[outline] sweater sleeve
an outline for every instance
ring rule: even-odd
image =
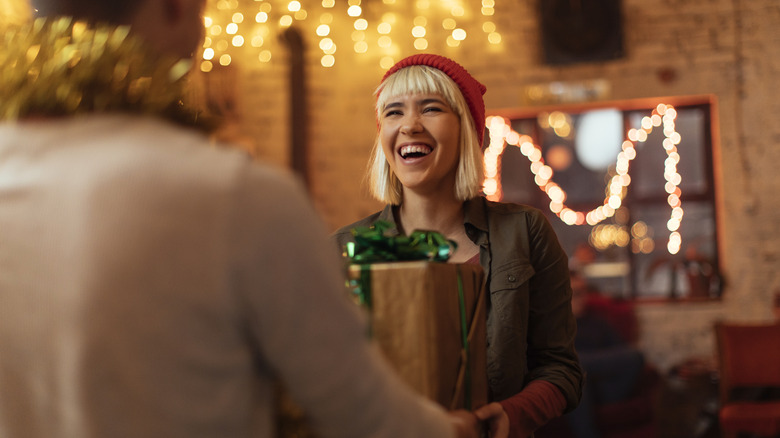
[[[244,182],[238,215],[243,226],[236,237],[243,249],[244,267],[237,275],[241,299],[245,304],[249,328],[263,361],[283,380],[294,401],[302,407],[320,436],[345,438],[354,437],[451,437],[455,431],[444,410],[434,403],[415,394],[389,367],[367,337],[366,319],[346,296],[340,260],[327,240],[327,234],[300,186],[281,179],[250,172],[248,181]]]
[[[509,419],[510,425],[509,438],[525,438],[529,436],[537,429],[562,414],[566,406],[566,401],[561,392],[555,385],[543,380],[534,380],[522,392],[500,402]]]

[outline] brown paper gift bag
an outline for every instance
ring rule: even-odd
[[[349,277],[356,282],[361,276],[361,269],[368,269],[370,301],[367,305],[371,318],[371,334],[388,361],[404,381],[416,391],[450,410],[460,408],[475,409],[487,403],[485,303],[483,269],[477,265],[461,265],[423,261],[350,265]],[[289,397],[281,385],[277,397],[276,430],[279,438],[317,438],[304,413]],[[461,310],[458,282],[460,276],[463,294],[463,308],[467,330],[468,358],[463,346]]]
[[[449,409],[475,409],[487,403],[485,300],[484,289],[484,274],[481,266],[468,264],[454,264],[424,261],[350,265],[349,276],[353,280],[359,277],[361,269],[370,269],[370,288],[368,300],[372,335],[387,359],[403,380],[421,394]],[[468,342],[468,357],[463,343],[462,329],[464,318]],[[458,283],[460,277],[463,299],[462,310]]]

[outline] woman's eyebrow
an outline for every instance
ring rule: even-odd
[[[400,102],[390,102],[384,106],[383,111],[388,109],[391,108],[396,108],[401,107],[404,105]]]

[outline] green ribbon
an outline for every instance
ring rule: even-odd
[[[442,234],[434,231],[415,230],[408,236],[401,235],[393,236],[386,235],[386,231],[394,227],[392,223],[385,221],[378,221],[368,227],[358,227],[352,230],[355,241],[347,243],[345,250],[346,255],[352,264],[362,264],[382,262],[421,260],[427,260],[441,262],[446,262],[458,247],[454,241],[446,239]]]
[[[446,262],[457,248],[456,242],[447,239],[441,233],[425,230],[415,230],[408,236],[399,235],[393,236],[386,235],[387,230],[393,228],[395,224],[380,220],[367,227],[358,227],[351,230],[355,241],[346,243],[345,254],[350,264],[360,264],[360,274],[358,278],[349,281],[349,286],[357,296],[360,304],[371,310],[372,303],[371,290],[370,264],[382,262],[425,260],[436,262]],[[463,287],[460,268],[457,267],[457,278],[462,346],[465,351],[464,401],[466,409],[471,410],[471,389],[469,355],[468,328]]]
[[[462,279],[460,270],[460,266],[456,266],[460,316],[461,322],[461,330],[462,346],[465,352],[465,356],[464,365],[465,369],[464,382],[464,409],[471,411],[471,387],[469,355],[468,328],[465,305],[465,300]]]

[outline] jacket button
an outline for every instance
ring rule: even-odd
[[[510,282],[514,282],[518,280],[517,279],[515,275],[510,274],[507,276],[507,280]]]

